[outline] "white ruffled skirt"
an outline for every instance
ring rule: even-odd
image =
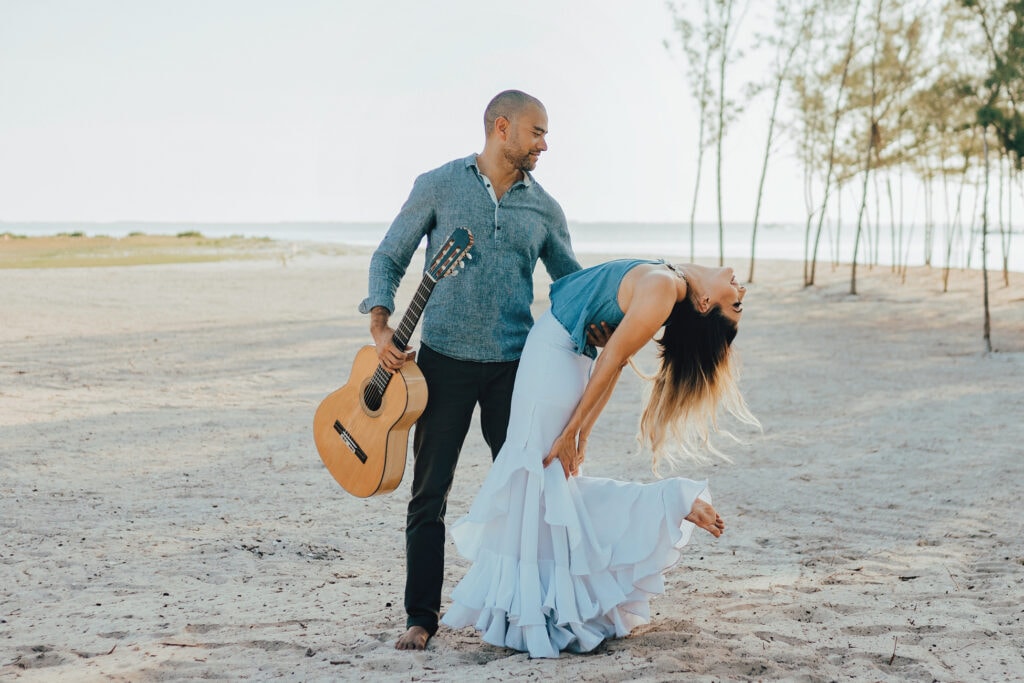
[[[585,387],[593,361],[577,353],[565,329],[547,311],[534,326],[526,344],[517,375],[507,439],[468,512],[450,528],[459,552],[474,563],[452,593],[453,604],[441,621],[451,628],[476,626],[486,642],[528,652],[533,657],[557,657],[560,651],[587,652],[609,637],[621,637],[649,619],[649,597],[664,592],[663,573],[680,559],[679,549],[687,543],[695,526],[684,519],[698,497],[710,501],[705,483],[675,477],[646,484],[582,476],[565,478],[559,462],[545,468],[541,464],[572,414]]]

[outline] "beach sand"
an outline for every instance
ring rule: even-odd
[[[818,286],[804,289],[800,263],[760,262],[739,338],[745,394],[765,431],[736,430],[746,443],[717,442],[734,460],[679,469],[680,475],[707,479],[728,529],[721,539],[697,534],[667,578],[667,593],[652,600],[652,623],[591,653],[544,660],[484,644],[473,630],[441,630],[424,653],[395,652],[392,645],[404,629],[404,515],[411,475],[391,494],[363,500],[347,495],[328,474],[312,445],[311,420],[319,400],[347,381],[352,359],[370,335],[355,307],[364,294],[369,250],[282,245],[260,248],[258,257],[208,263],[0,270],[0,680],[231,680],[502,681],[515,680],[646,681],[1004,681],[1024,678],[1024,275],[1012,274],[1009,289],[992,276],[992,354],[984,354],[981,274],[955,271],[944,294],[939,271],[913,268],[903,285],[888,267],[858,270],[859,295],[848,295],[849,269],[818,265]],[[650,481],[649,459],[633,445],[643,383],[627,370],[590,441],[587,474]],[[449,522],[465,512],[490,463],[474,422],[449,502]],[[444,602],[467,567],[449,542]],[[537,312],[546,306],[546,276],[538,269]],[[401,312],[418,282],[408,276],[398,297]],[[639,362],[652,369],[655,358],[646,348]]]

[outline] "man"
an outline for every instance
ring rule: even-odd
[[[525,93],[511,89],[496,95],[484,110],[485,142],[483,152],[451,162],[418,177],[408,198],[370,261],[368,297],[360,304],[360,311],[371,315],[370,327],[382,366],[393,373],[412,355],[392,344],[393,328],[389,326],[396,290],[422,237],[426,236],[428,262],[454,229],[465,226],[474,234],[473,257],[457,277],[444,278],[437,283],[423,311],[418,365],[428,386],[428,404],[414,431],[414,473],[406,527],[407,576],[405,598],[408,630],[395,643],[399,650],[422,650],[437,630],[443,578],[446,504],[458,459],[476,404],[480,406],[481,431],[494,459],[505,441],[513,386],[519,357],[532,323],[533,270],[540,259],[554,280],[580,269],[571,247],[565,216],[559,205],[529,174],[546,148],[547,116],[542,102]]]

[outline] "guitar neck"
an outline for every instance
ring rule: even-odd
[[[472,236],[466,228],[458,228],[448,239],[426,271],[409,307],[395,331],[392,341],[396,348],[404,351],[419,320],[428,299],[438,279],[452,274],[457,265],[461,266],[463,258],[468,256],[467,251],[472,244]],[[365,385],[363,392],[364,408],[374,412],[380,408],[383,395],[393,375],[379,364],[372,377]]]
[[[423,278],[408,308],[395,332],[393,339],[395,346],[399,349],[405,349],[420,318],[424,307],[436,283],[427,272]]]

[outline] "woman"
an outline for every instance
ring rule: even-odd
[[[529,652],[532,657],[557,657],[560,651],[589,652],[607,637],[622,637],[649,618],[648,596],[663,592],[663,572],[673,566],[695,525],[719,537],[725,524],[707,500],[706,483],[674,478],[643,484],[580,476],[588,437],[628,360],[664,327],[659,343],[661,363],[641,419],[639,439],[653,451],[656,469],[670,435],[691,455],[708,440],[719,404],[744,422],[757,424],[738,392],[731,343],[737,332],[745,289],[737,284],[732,270],[625,258],[580,271],[556,281],[551,288],[551,309],[538,320],[528,338],[517,373],[507,438],[468,513],[451,528],[458,550],[474,563],[452,594],[454,604],[442,621],[452,628],[474,625],[489,643]],[[604,321],[615,328],[600,356],[586,341],[586,330]]]

